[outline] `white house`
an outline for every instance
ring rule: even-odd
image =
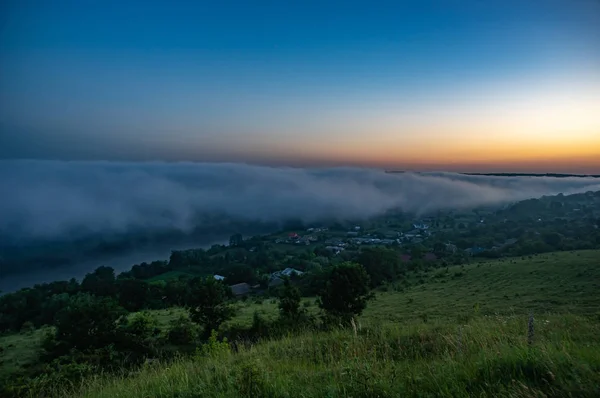
[[[224,280],[225,278],[224,276],[218,275],[215,274],[214,277],[216,280]]]
[[[289,268],[289,267],[281,271],[274,272],[271,276],[273,278],[279,278],[284,276],[289,277],[293,274],[295,274],[299,276],[303,274],[303,272],[295,269],[293,268]]]

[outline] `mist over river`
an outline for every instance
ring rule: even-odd
[[[67,280],[74,278],[81,280],[88,273],[100,266],[109,266],[115,269],[116,274],[124,271],[128,271],[133,265],[145,262],[149,263],[153,261],[162,260],[168,260],[172,250],[183,250],[197,248],[202,248],[206,249],[215,244],[228,244],[228,238],[224,237],[222,239],[218,239],[202,241],[190,241],[174,244],[153,245],[152,247],[142,248],[135,249],[126,253],[83,261],[75,264],[69,264],[62,266],[56,266],[49,268],[37,268],[27,272],[11,274],[4,276],[0,272],[0,294],[12,292],[26,287],[30,287],[37,284],[63,280]]]

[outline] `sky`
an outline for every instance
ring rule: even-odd
[[[75,160],[233,162],[281,166],[361,166],[415,170],[600,173],[600,0],[425,0],[410,2],[296,1],[182,1],[3,0],[0,5],[0,159],[48,159]]]

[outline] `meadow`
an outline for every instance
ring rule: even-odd
[[[596,397],[600,391],[600,347],[598,323],[577,316],[564,315],[538,318],[533,344],[528,343],[526,318],[493,317],[473,320],[466,324],[412,322],[404,324],[389,323],[383,327],[338,330],[327,332],[308,332],[274,341],[267,341],[233,352],[217,342],[204,355],[191,359],[181,359],[168,363],[147,366],[133,377],[97,377],[85,380],[81,385],[59,390],[61,394],[88,397],[360,397],[442,397],[502,396],[531,397],[561,396]]]
[[[60,386],[54,393],[58,396],[111,397],[299,397],[496,396],[536,397],[600,396],[600,251],[578,251],[542,254],[411,272],[402,280],[380,287],[352,328],[323,331],[307,330],[275,340],[265,340],[252,345],[237,345],[234,353],[226,343],[214,341],[195,357],[182,357],[169,362],[149,364],[133,375],[100,375],[85,379],[80,384]],[[35,359],[36,347],[42,331],[31,331],[27,333],[0,337],[0,346],[4,347],[2,371],[6,372]],[[250,325],[255,311],[272,320],[278,315],[277,301],[271,298],[262,300],[250,298],[236,303],[237,316],[221,327]],[[151,311],[164,329],[172,319],[187,314],[182,308]],[[314,298],[303,298],[303,308],[316,315],[320,312]],[[533,335],[527,332],[533,315]]]
[[[535,315],[554,314],[573,314],[589,316],[600,315],[600,251],[559,252],[481,262],[460,266],[437,268],[409,273],[405,279],[379,288],[359,320],[362,324],[396,323],[419,320],[458,321],[479,316],[509,315],[526,317],[532,311]],[[260,304],[250,298],[236,304],[238,315],[227,324],[249,325],[255,311],[271,319],[278,315],[277,299],[262,299]],[[187,313],[183,309],[173,308],[153,312],[161,324],[166,325],[173,318]],[[310,313],[319,313],[314,298],[303,298],[304,306]]]

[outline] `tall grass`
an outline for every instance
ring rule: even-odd
[[[351,329],[322,332],[305,332],[240,348],[236,353],[220,350],[216,354],[148,366],[133,375],[118,377],[101,375],[84,380],[80,385],[53,392],[65,396],[106,397],[332,397],[340,396],[363,397],[439,397],[507,396],[522,397],[568,396],[587,397],[600,396],[600,324],[594,320],[567,315],[536,318],[536,337],[532,345],[528,344],[528,317],[481,317],[464,325],[414,322],[406,325],[388,323],[355,331]]]

